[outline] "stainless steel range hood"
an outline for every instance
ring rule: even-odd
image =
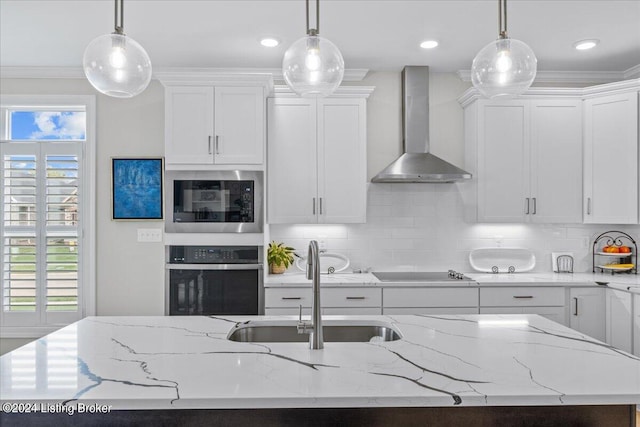
[[[402,72],[402,119],[404,154],[390,164],[383,170],[370,180],[375,183],[447,183],[471,179],[471,174],[429,153],[430,144],[429,139],[429,66],[406,66]]]

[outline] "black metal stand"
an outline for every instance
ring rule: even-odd
[[[637,265],[638,253],[638,249],[636,241],[628,234],[621,231],[610,230],[601,234],[593,241],[592,256],[592,272],[596,272],[597,268],[601,272],[610,271],[612,275],[618,273],[637,274],[638,269]],[[626,260],[628,264],[633,264],[633,268],[624,269],[607,268],[603,266],[596,265],[596,256],[602,257],[605,256],[622,260]],[[604,252],[604,247],[614,247],[619,249],[626,246],[632,250],[628,253],[614,252],[608,253]]]

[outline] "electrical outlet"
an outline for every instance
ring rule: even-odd
[[[324,240],[319,240],[318,242],[319,250],[323,251],[327,249],[326,241]]]
[[[162,242],[162,229],[137,229],[137,242]]]

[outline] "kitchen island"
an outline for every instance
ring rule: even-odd
[[[640,359],[537,315],[401,315],[395,316],[324,316],[325,326],[350,322],[386,322],[403,336],[397,341],[325,342],[324,350],[310,350],[307,343],[253,343],[229,341],[226,336],[239,325],[266,320],[295,323],[294,317],[266,316],[202,317],[198,316],[132,317],[89,317],[0,357],[2,425],[50,423],[55,416],[61,417],[66,424],[81,423],[84,417],[121,423],[125,421],[148,422],[153,419],[213,420],[271,425],[334,424],[388,425],[389,420],[405,426],[432,418],[445,425],[463,425],[473,419],[473,425],[495,425],[496,420],[519,420],[520,425],[553,425],[583,421],[584,425],[634,425],[635,404],[640,403]],[[69,408],[94,409],[94,413],[69,416]],[[21,415],[27,405],[33,413]]]

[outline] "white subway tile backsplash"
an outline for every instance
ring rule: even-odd
[[[574,253],[574,272],[591,271],[591,246],[594,238],[601,233],[611,229],[624,231],[632,235],[636,241],[640,239],[640,228],[636,226],[581,225],[499,224],[484,224],[468,223],[463,220],[464,208],[459,187],[454,184],[369,184],[367,224],[323,225],[270,225],[270,239],[284,242],[300,252],[305,252],[310,239],[324,240],[327,250],[344,253],[349,257],[354,268],[372,268],[377,271],[388,270],[447,270],[451,268],[467,271],[472,271],[467,257],[472,249],[487,247],[523,247],[534,251],[537,261],[534,271],[551,271],[551,251],[569,251]]]
[[[392,212],[394,207],[390,205],[379,205],[375,206],[370,206],[367,211],[367,218],[384,217],[388,217],[392,216]]]

